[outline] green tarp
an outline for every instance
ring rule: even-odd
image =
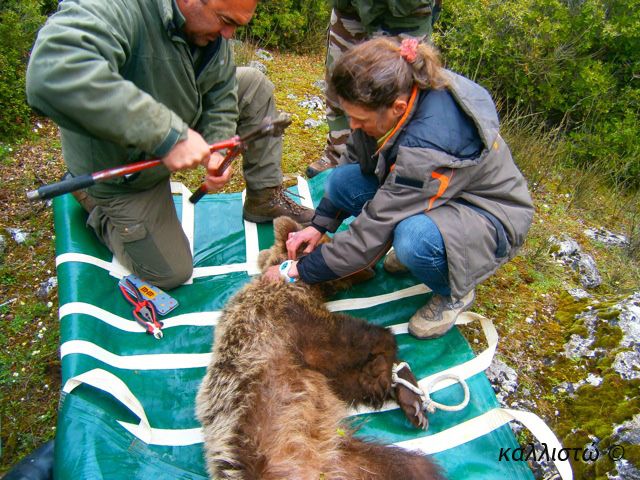
[[[208,361],[218,316],[226,301],[255,274],[257,250],[269,247],[274,238],[270,226],[242,222],[242,194],[207,195],[192,209],[185,194],[173,197],[185,231],[193,240],[194,280],[170,292],[181,304],[164,318],[164,338],[158,340],[147,334],[132,320],[131,307],[118,290],[118,279],[124,272],[85,225],[86,214],[69,194],[54,201],[60,310],[62,373],[64,389],[61,401],[56,440],[55,473],[58,479],[165,479],[206,479],[199,425],[194,414],[194,399]],[[439,411],[431,416],[427,433],[411,427],[397,408],[357,414],[362,436],[432,453],[451,479],[533,479],[526,462],[500,459],[500,451],[519,447],[483,371],[492,354],[491,350],[476,358],[457,328],[438,340],[418,341],[404,333],[409,316],[428,299],[429,292],[412,276],[391,277],[377,264],[375,279],[336,296],[327,304],[331,310],[341,310],[377,324],[394,327],[402,358],[410,363],[417,377],[423,379],[452,367],[469,382],[471,402],[460,412]],[[432,398],[441,403],[458,404],[464,396],[459,385],[440,384]],[[295,191],[317,204],[322,194],[322,175],[306,184],[303,179]],[[496,333],[491,324],[485,321],[483,327],[490,337]]]

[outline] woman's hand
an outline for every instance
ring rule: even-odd
[[[280,274],[278,265],[277,265],[269,267],[264,273],[263,276],[267,279],[271,281],[275,282],[283,280],[283,278]]]
[[[303,231],[289,233],[288,240],[286,241],[286,245],[289,259],[296,260],[297,258],[297,253],[300,248],[304,246],[303,252],[307,254],[312,252],[315,249],[323,234],[319,232],[315,227],[309,226],[302,230]]]
[[[279,270],[280,266],[276,265],[268,268],[264,273],[264,277],[271,281],[280,281],[285,280]],[[297,269],[297,262],[292,262],[287,273],[290,278],[298,279],[299,275]]]

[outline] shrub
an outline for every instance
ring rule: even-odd
[[[25,90],[25,69],[28,58],[28,54],[35,39],[36,32],[45,20],[42,11],[43,6],[39,0],[5,0],[0,5],[0,52],[0,103],[3,112],[0,118],[0,137],[5,141],[13,139],[24,133],[29,127],[29,119],[31,111],[26,103]]]
[[[518,109],[541,115],[549,127],[562,126],[573,142],[573,159],[578,164],[592,163],[596,157],[603,167],[603,173],[628,186],[640,187],[640,156],[640,124],[637,120],[640,109],[640,35],[640,0],[613,2],[600,0],[448,0],[434,37],[449,67],[485,85],[509,109]]]
[[[325,45],[324,35],[328,25],[330,10],[326,0],[264,0],[259,3],[254,17],[247,28],[241,34],[245,35],[253,42],[265,47],[289,49],[300,51],[316,51],[322,49]]]

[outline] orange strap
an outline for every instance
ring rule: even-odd
[[[427,210],[428,212],[432,207],[434,202],[443,195],[446,190],[448,186],[451,178],[443,174],[438,173],[434,171],[431,173],[431,177],[439,181],[440,183],[437,194],[430,198],[429,203]]]
[[[417,97],[418,91],[418,86],[414,83],[407,107],[404,113],[396,125],[391,132],[386,138],[385,140],[375,153],[376,155],[383,149],[386,144],[397,132],[401,128],[408,118]]]

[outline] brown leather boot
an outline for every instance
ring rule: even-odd
[[[243,209],[243,217],[245,220],[257,223],[264,223],[269,222],[280,216],[287,216],[304,226],[308,226],[313,218],[315,211],[300,205],[293,201],[284,191],[283,186],[278,186],[255,190],[251,190],[247,188],[245,203]]]
[[[334,168],[337,166],[337,162],[331,159],[324,156],[309,165],[306,170],[306,174],[309,179],[328,169]]]

